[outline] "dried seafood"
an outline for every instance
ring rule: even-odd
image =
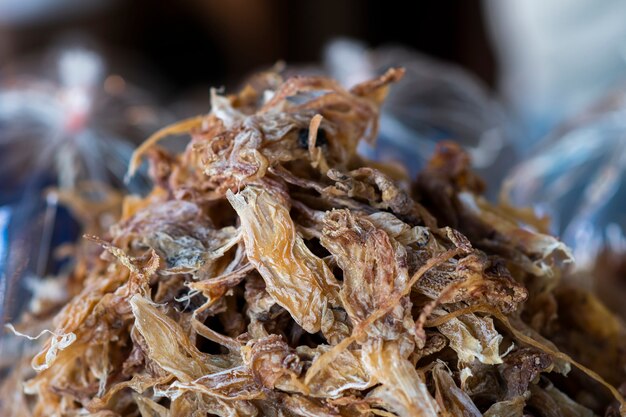
[[[67,289],[69,301],[57,307],[40,350],[32,359],[33,372],[22,362],[6,378],[0,403],[1,415],[20,416],[378,416],[561,416],[624,415],[623,399],[615,387],[625,382],[624,327],[592,295],[560,285],[562,264],[572,260],[568,248],[544,232],[544,224],[526,211],[490,204],[481,197],[482,183],[470,170],[468,156],[454,143],[444,143],[414,182],[397,167],[362,160],[355,151],[359,142],[376,138],[378,112],[390,84],[402,78],[402,70],[392,69],[379,78],[346,90],[330,79],[300,76],[283,81],[276,73],[259,74],[235,97],[212,93],[212,113],[163,129],[138,149],[131,170],[147,156],[155,186],[146,198],[125,197],[120,221],[97,237],[85,240]],[[192,140],[184,153],[173,156],[156,144],[164,135],[190,133]],[[27,316],[16,326],[23,334],[51,316]],[[103,249],[99,256],[93,252],[96,243]]]

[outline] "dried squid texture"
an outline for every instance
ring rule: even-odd
[[[222,97],[213,93],[212,112],[208,120],[209,127],[203,132],[196,135],[194,148],[203,156],[205,174],[223,179],[223,189],[230,188],[262,178],[271,165],[297,160],[307,161],[325,172],[327,166],[345,167],[355,154],[359,140],[373,141],[377,132],[379,106],[386,91],[386,85],[402,77],[402,70],[392,70],[393,75],[382,76],[379,83],[373,84],[356,94],[348,92],[333,80],[319,77],[296,77],[288,79],[276,89],[263,92],[269,99],[254,110],[247,106],[244,113],[236,107],[243,101],[235,97]],[[321,125],[319,119],[314,115],[321,115]],[[255,92],[259,97],[262,92]],[[301,138],[306,138],[305,144]]]
[[[355,170],[345,173],[337,169],[328,170],[327,176],[336,183],[323,189],[323,194],[330,196],[345,196],[358,199],[364,199],[372,206],[379,209],[389,209],[398,217],[412,224],[425,223],[432,226],[431,217],[424,208],[412,199],[407,191],[403,189],[393,180],[378,170],[368,167],[362,167]]]
[[[198,351],[179,324],[164,314],[147,299],[135,294],[129,301],[135,318],[135,326],[144,338],[148,349],[147,356],[159,366],[166,371],[177,377],[180,381],[187,382],[198,378],[208,373],[218,372],[223,369],[211,363],[210,358]]]
[[[299,377],[303,370],[303,364],[296,352],[285,343],[279,335],[270,335],[262,339],[251,342],[246,346],[242,352],[246,365],[250,370],[254,379],[266,388],[288,390],[294,381]]]
[[[366,218],[354,215],[348,210],[335,210],[327,213],[321,242],[331,253],[343,271],[343,283],[340,295],[345,309],[355,326],[365,322],[378,309],[385,308],[390,298],[404,291],[409,281],[405,248],[392,238],[382,229],[377,228]],[[385,399],[393,411],[402,416],[437,416],[437,406],[427,390],[423,379],[406,357],[414,348],[409,332],[413,330],[413,321],[410,312],[410,300],[404,297],[388,314],[364,329],[368,337],[362,344],[362,360],[367,370],[382,386],[377,389],[377,397]]]
[[[106,327],[108,322],[103,323],[98,321],[106,318],[111,321],[120,321],[118,316],[124,316],[123,297],[132,291],[137,291],[145,287],[147,281],[158,267],[159,258],[153,251],[149,251],[144,257],[134,258],[127,256],[122,250],[102,241],[98,241],[121,263],[109,265],[108,270],[104,271],[94,270],[81,292],[74,297],[56,316],[54,322],[56,329],[40,353],[33,358],[32,363],[34,369],[40,371],[49,369],[59,357],[63,363],[71,361],[84,352],[87,344],[107,343],[107,337],[96,338],[98,330],[109,337],[121,331],[120,326],[111,333]]]
[[[503,338],[495,329],[492,318],[483,317],[485,318],[478,317],[473,314],[466,314],[457,318],[453,318],[438,327],[439,331],[449,339],[451,348],[457,353],[460,362],[470,363],[477,359],[481,362],[487,364],[498,364],[503,362],[500,352],[500,344]]]
[[[488,225],[497,232],[494,242],[486,242],[487,247],[507,246],[519,251],[513,258],[524,270],[537,276],[554,276],[553,264],[556,259],[566,262],[573,262],[573,256],[569,248],[562,242],[552,236],[535,231],[521,225],[519,220],[510,216],[502,209],[489,205],[483,197],[474,195],[466,192],[460,192],[458,197],[465,211],[469,214],[478,217],[483,224]]]
[[[549,371],[553,362],[552,358],[548,354],[528,348],[521,348],[512,352],[504,359],[504,363],[497,368],[506,386],[506,390],[505,399],[509,400],[522,395],[526,392],[530,384],[534,382],[541,372]]]
[[[452,416],[477,417],[482,417],[482,413],[478,409],[467,394],[457,386],[449,372],[446,370],[444,365],[440,362],[435,365],[432,372],[436,388],[436,397],[439,404],[442,409],[447,411]]]
[[[352,214],[349,210],[335,210],[327,212],[324,222],[323,236],[319,241],[332,255],[343,272],[343,283],[340,294],[343,306],[356,327],[364,321],[375,311],[384,307],[392,295],[402,292],[409,283],[406,248],[391,238],[383,229],[376,228],[368,219]],[[381,318],[371,328],[365,329],[371,336],[382,337],[387,340],[396,340],[408,328],[413,328],[410,314],[410,303],[407,296],[385,318]]]
[[[337,398],[343,393],[348,390],[363,390],[371,387],[376,382],[368,372],[363,362],[360,349],[343,350],[335,356],[332,361],[328,364],[317,374],[311,378],[306,384],[309,394],[314,397],[331,398]],[[313,357],[312,362],[320,355],[329,351],[330,347],[323,345],[319,345],[315,350],[301,345],[297,350],[301,356]]]
[[[392,214],[384,211],[377,212],[367,216],[368,220],[372,222],[375,226],[384,230],[391,237],[403,245],[406,246],[416,244],[419,248],[427,244],[430,236],[429,228],[418,226],[413,226],[413,227],[402,221]]]
[[[501,255],[527,272],[537,276],[552,276],[555,272],[554,264],[557,259],[568,263],[573,260],[571,252],[564,244],[553,237],[532,229],[533,224],[541,225],[540,220],[531,219],[520,211],[490,205],[480,194],[483,188],[482,181],[471,171],[469,156],[458,145],[451,142],[443,142],[437,146],[435,154],[417,178],[415,191],[441,223],[456,228],[470,238],[474,245]]]
[[[361,357],[361,349],[342,351],[323,369],[305,384],[303,378],[306,368],[318,357],[332,348],[327,345],[321,345],[315,348],[300,346],[296,349],[291,348],[280,335],[270,334],[250,341],[241,351],[243,362],[250,379],[257,384],[257,390],[263,389],[276,389],[290,393],[305,394],[310,397],[329,399],[339,398],[347,390],[363,390],[371,387],[375,382],[366,369]]]
[[[370,395],[381,401],[384,406],[401,417],[434,417],[438,416],[439,407],[428,391],[423,377],[415,368],[412,363],[402,356],[397,342],[383,342],[380,338],[364,345],[363,358],[367,370],[382,384],[373,391]]]
[[[239,366],[219,372],[203,376],[191,382],[174,382],[170,387],[170,391],[190,391],[223,400],[236,401],[244,401],[251,400],[263,397],[262,387],[254,378],[249,369],[243,366]]]
[[[170,413],[168,409],[152,400],[149,398],[138,395],[133,395],[133,399],[137,404],[138,410],[141,416],[142,417],[170,417]]]
[[[32,379],[26,382],[25,389],[29,394],[36,394],[39,400],[34,406],[34,416],[42,416],[67,413],[71,415],[71,410],[87,406],[96,397],[105,393],[123,360],[118,353],[126,347],[127,331],[132,316],[125,298],[129,292],[140,291],[158,266],[159,260],[152,250],[145,258],[130,258],[119,249],[103,243],[106,249],[120,260],[120,264],[111,264],[104,272],[96,269],[88,279],[83,290],[57,316],[57,334],[71,329],[76,336],[75,341],[62,350],[56,349],[56,357],[50,358],[50,349],[54,350],[55,338],[50,339],[42,352],[33,359],[33,365],[37,370],[41,356],[45,357],[47,366]]]
[[[427,272],[414,286],[417,291],[442,303],[449,303],[463,301],[471,303],[490,303],[505,312],[515,311],[520,303],[527,298],[527,291],[522,285],[516,282],[498,260],[488,257],[480,251],[473,250],[466,238],[452,228],[444,229],[449,240],[470,254],[459,260],[452,258]],[[389,212],[377,212],[366,216],[369,220],[403,245],[410,246],[407,252],[411,273],[430,258],[445,251],[445,247],[428,228],[420,226],[411,227]]]
[[[510,400],[501,401],[493,404],[483,415],[485,417],[501,417],[505,416],[510,417],[524,417],[524,408],[526,404],[526,398],[522,396],[518,396]]]
[[[503,312],[509,313],[517,310],[521,302],[527,299],[528,292],[520,283],[516,282],[502,265],[478,251],[474,251],[461,259],[452,259],[428,272],[415,286],[418,291],[442,304],[449,303],[466,302],[470,304],[487,303],[493,305]],[[431,253],[437,253],[440,248],[429,248],[411,253],[420,263],[429,258]]]
[[[220,257],[238,242],[239,238],[237,229],[230,226],[219,229],[213,228],[199,206],[191,202],[175,200],[155,204],[137,212],[129,219],[113,228],[112,232],[115,244],[130,246],[139,244],[153,248],[159,253],[165,262],[165,268],[160,270],[160,274],[194,273],[201,268],[207,269],[209,263]]]
[[[339,299],[338,294],[339,286],[328,266],[308,249],[302,238],[297,232],[294,224],[284,203],[268,192],[257,186],[249,186],[237,194],[228,193],[228,199],[239,215],[248,259],[260,273],[266,284],[266,290],[278,304],[287,310],[298,324],[309,333],[315,333],[321,330],[325,333],[329,332],[333,325],[334,318],[331,308],[338,305]]]

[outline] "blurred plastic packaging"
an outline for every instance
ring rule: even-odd
[[[623,21],[626,14],[626,2],[611,0],[600,2],[593,0],[509,0],[484,0],[483,5],[493,45],[499,59],[500,89],[515,116],[525,130],[525,140],[518,149],[525,155],[530,143],[535,143],[565,119],[583,111],[599,99],[615,84],[626,80],[626,62],[625,58],[626,26]]]
[[[626,241],[624,234],[626,227],[626,212],[623,207],[626,200],[626,87],[617,90],[595,107],[559,127],[540,142],[529,158],[514,168],[505,183],[505,194],[514,204],[532,206],[541,213],[552,217],[552,232],[562,237],[563,241],[573,248],[578,268],[591,268],[603,247],[619,253],[626,251]]]
[[[69,269],[71,257],[59,255],[59,249],[74,242],[86,225],[91,233],[106,229],[114,220],[114,213],[107,212],[107,206],[120,188],[140,193],[147,185],[140,176],[127,186],[122,182],[128,162],[136,144],[165,122],[150,98],[117,75],[106,75],[103,59],[94,51],[82,48],[61,48],[53,54],[52,67],[43,64],[51,59],[42,58],[39,66],[14,69],[1,68],[0,77],[0,316],[2,325],[16,320],[36,292],[41,297],[63,297],[63,276]],[[24,347],[2,337],[0,344],[2,365],[20,354],[16,350]],[[70,200],[78,204],[74,207],[63,205]],[[20,77],[9,77],[8,73],[19,73]],[[53,280],[46,280],[46,276],[58,276]],[[91,207],[105,207],[100,212]]]
[[[363,44],[348,40],[337,40],[327,47],[325,63],[331,75],[348,87],[381,73],[390,67],[399,66],[406,68],[405,77],[391,89],[381,117],[380,136],[375,149],[364,147],[360,150],[368,157],[383,160],[395,160],[403,163],[413,176],[433,153],[436,143],[442,140],[455,140],[464,146],[471,154],[474,168],[486,179],[491,196],[496,195],[501,179],[516,160],[513,144],[518,138],[515,130],[503,108],[490,94],[480,81],[460,68],[434,60],[409,49],[397,46],[388,46],[367,50]]]

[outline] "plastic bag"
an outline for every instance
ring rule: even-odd
[[[542,140],[527,159],[514,168],[505,181],[505,196],[517,205],[532,206],[542,214],[550,216],[554,235],[559,235],[566,244],[573,248],[578,268],[587,268],[593,263],[604,246],[620,252],[626,251],[626,241],[624,234],[626,223],[623,207],[626,195],[626,89],[618,89],[597,106],[562,125]]]
[[[70,269],[72,258],[67,249],[80,235],[86,225],[94,230],[105,230],[114,220],[115,213],[106,205],[118,195],[117,188],[139,193],[148,187],[144,176],[139,175],[127,186],[122,181],[134,146],[161,124],[167,122],[150,97],[117,75],[106,75],[104,61],[98,53],[84,48],[64,47],[52,54],[55,65],[47,74],[46,57],[40,60],[39,65],[0,72],[0,314],[2,325],[15,321],[33,299],[57,299],[65,296],[63,277]],[[27,344],[23,339],[1,338],[0,345],[3,366],[20,357],[20,352]],[[20,73],[20,77],[10,77],[11,72]]]
[[[336,78],[346,86],[350,86],[383,72],[388,68],[400,66],[406,69],[405,77],[390,91],[381,116],[380,135],[375,149],[364,147],[360,150],[368,157],[381,160],[395,160],[401,162],[414,176],[433,153],[436,143],[442,140],[454,140],[464,146],[471,154],[474,167],[487,182],[490,194],[495,196],[501,179],[517,158],[512,146],[517,137],[517,133],[501,105],[494,99],[480,81],[465,71],[452,65],[437,61],[406,48],[398,46],[385,46],[369,51],[360,43],[347,40],[338,40],[328,45],[325,62],[331,76]]]

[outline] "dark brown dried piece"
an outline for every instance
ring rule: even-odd
[[[552,364],[552,360],[548,354],[541,352],[534,351],[528,348],[522,348],[516,350],[508,355],[504,360],[504,364],[499,367],[500,374],[506,386],[505,400],[510,400],[523,395],[527,391],[529,386],[539,376],[541,372],[545,372]]]

